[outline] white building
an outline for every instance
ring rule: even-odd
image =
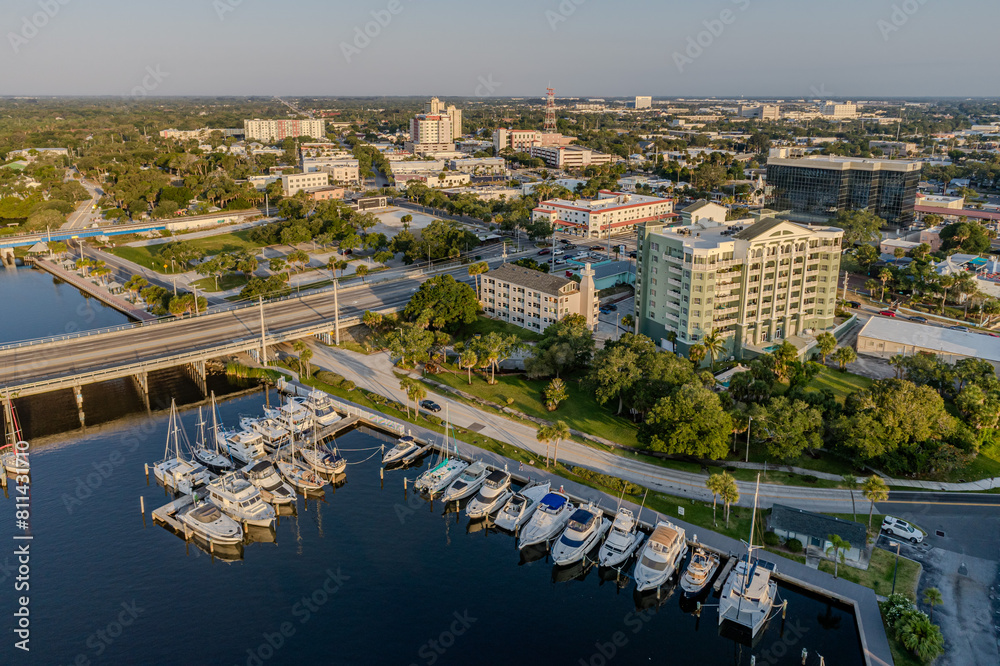
[[[602,191],[598,199],[570,201],[561,199],[554,199],[540,202],[531,215],[534,222],[544,218],[554,225],[587,237],[606,237],[610,234],[624,233],[633,230],[637,224],[661,222],[676,217],[673,212],[673,200],[658,197]]]
[[[685,225],[695,224],[703,220],[708,220],[721,225],[726,223],[727,217],[729,210],[727,207],[702,199],[680,211],[682,220]]]
[[[281,176],[283,192],[286,197],[293,196],[301,190],[330,186],[330,177],[328,173],[322,172],[314,173],[288,174]]]
[[[582,279],[579,284],[567,278],[509,264],[504,264],[482,276],[481,302],[487,315],[536,332],[544,331],[549,325],[571,314],[583,315],[592,331],[597,325],[599,313],[599,296],[593,279],[594,271],[588,263],[580,274]]]
[[[652,96],[635,96],[635,109],[648,109],[652,108]]]
[[[449,116],[440,114],[419,114],[410,120],[410,139],[405,145],[407,150],[414,153],[427,153],[455,151],[454,134],[452,120]]]
[[[852,102],[839,103],[828,101],[819,107],[821,114],[825,117],[836,120],[856,119],[858,115],[857,105]]]
[[[870,318],[858,335],[857,348],[858,353],[887,359],[900,354],[910,356],[922,353],[934,354],[951,364],[966,358],[976,358],[988,361],[1000,372],[1000,339],[978,333],[961,331],[878,316]]]
[[[359,164],[358,159],[330,158],[303,158],[300,164],[303,173],[313,173],[322,171],[330,174],[332,180],[346,183],[360,181]]]
[[[315,138],[320,138],[326,135],[325,121],[308,119],[287,119],[267,120],[256,119],[243,121],[246,139],[267,142],[281,141],[287,138],[295,138],[303,136]]]
[[[464,172],[474,175],[484,176],[487,175],[507,175],[508,173],[506,162],[503,158],[496,157],[488,158],[473,158],[453,159],[448,161],[448,166],[451,170]]]
[[[616,156],[601,153],[582,146],[532,146],[528,152],[533,157],[541,159],[550,167],[564,169],[582,168],[591,165],[598,165],[610,163],[619,160]]]

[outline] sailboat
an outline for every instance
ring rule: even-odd
[[[218,429],[217,424],[213,428],[213,434],[209,441],[205,436],[204,421],[201,407],[199,407],[198,434],[198,440],[193,451],[194,458],[212,472],[216,474],[221,474],[231,471],[234,467],[232,461],[218,451],[217,433]]]
[[[196,489],[206,484],[214,478],[210,471],[198,462],[186,459],[183,454],[181,440],[182,436],[187,441],[183,431],[180,426],[180,420],[177,414],[176,405],[172,400],[164,458],[153,466],[154,477],[163,485],[185,494],[191,494]]]
[[[753,533],[755,525],[759,487],[759,474],[758,474],[754,500],[754,510],[751,523],[750,539],[747,543],[747,554],[741,557],[724,584],[719,605],[719,627],[727,623],[733,625],[738,629],[748,631],[752,640],[756,638],[769,618],[777,593],[777,583],[771,578],[775,568],[774,563],[754,557]]]
[[[422,491],[432,496],[449,486],[470,464],[456,457],[449,457],[449,419],[446,411],[444,445],[439,462],[434,466],[420,475],[416,480],[414,486],[418,491]]]
[[[346,469],[346,461],[335,447],[332,451],[324,445],[320,445],[317,440],[318,424],[314,422],[312,430],[312,446],[304,448],[298,450],[299,455],[308,466],[315,471],[323,474],[336,475],[343,474]]]
[[[276,466],[280,474],[296,489],[303,493],[322,491],[327,483],[323,478],[297,460],[295,456],[295,439],[294,435],[289,438],[289,442],[277,452],[278,458]]]
[[[0,454],[0,465],[7,473],[18,475],[28,475],[30,471],[28,452],[28,444],[22,441],[14,445],[9,445],[10,450]]]

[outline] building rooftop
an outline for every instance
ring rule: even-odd
[[[915,323],[892,318],[875,316],[871,318],[858,335],[896,343],[914,346],[947,354],[980,358],[995,363],[1000,361],[1000,339],[978,333],[958,331],[951,329]]]
[[[768,165],[779,165],[838,170],[847,170],[852,169],[876,171],[880,170],[910,172],[919,171],[922,167],[922,163],[918,161],[904,160],[893,160],[847,157],[832,155],[809,155],[809,156],[789,158],[781,157],[768,157]]]
[[[507,282],[549,294],[558,294],[561,289],[570,284],[575,285],[574,281],[552,274],[548,274],[535,270],[506,263],[489,272],[485,275],[500,281]]]
[[[864,549],[866,545],[867,533],[866,526],[860,523],[844,520],[823,514],[815,513],[779,504],[773,504],[769,522],[770,528],[816,537],[822,540],[827,540],[830,534],[836,534],[858,548]]]

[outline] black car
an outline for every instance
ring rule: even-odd
[[[588,248],[592,251],[599,251],[605,248],[602,247],[604,246],[599,245],[595,245]]]
[[[601,314],[610,314],[611,310],[607,307],[605,306],[606,307],[601,307],[599,310]]]
[[[618,306],[616,304],[612,303],[611,304],[607,304],[606,307],[611,311],[616,311],[618,310]]]
[[[967,326],[957,325],[947,327],[951,330],[954,330],[964,332],[969,332],[970,330]]]
[[[637,251],[630,251],[628,256],[630,257],[628,258],[636,259],[637,257]]]
[[[847,304],[850,308],[856,309],[860,309],[862,305],[860,302],[856,301],[848,301]]]
[[[911,321],[921,323],[927,323],[928,320],[924,317],[920,316],[912,316],[908,318]]]
[[[559,239],[559,242],[567,245],[571,243],[571,241],[567,239]]]
[[[430,400],[424,400],[419,403],[420,407],[421,407],[430,412],[441,412],[441,406],[434,402]]]

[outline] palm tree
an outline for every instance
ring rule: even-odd
[[[634,329],[635,322],[635,318],[632,314],[628,314],[622,317],[621,324],[625,329],[630,331]]]
[[[481,298],[480,280],[479,276],[489,271],[489,265],[484,261],[468,265],[468,274],[475,278],[477,298]]]
[[[713,329],[703,340],[702,345],[709,356],[712,370],[714,371],[716,357],[724,351],[725,347],[725,341],[721,334],[717,329]]]
[[[739,501],[740,497],[738,486],[734,477],[727,472],[722,472],[722,485],[720,491],[720,495],[725,504],[726,522],[727,529],[729,526],[730,506]]]
[[[410,414],[410,408],[409,408],[411,392],[414,381],[407,377],[400,378],[399,388],[406,393],[407,399],[405,403],[405,407],[408,418]]]
[[[717,525],[716,511],[718,498],[722,491],[723,483],[722,474],[711,474],[706,481],[706,487],[713,493],[713,524]]]
[[[925,663],[929,663],[944,651],[944,641],[939,627],[931,622],[925,614],[916,612],[906,614],[897,622],[896,633],[898,638],[905,648],[918,657]]]
[[[835,534],[828,535],[828,539],[832,545],[826,551],[827,555],[833,552],[835,568],[834,577],[838,578],[838,568],[839,562],[844,560],[844,553],[841,551],[848,551],[852,544]]]
[[[545,455],[546,467],[549,467],[549,444],[555,438],[552,430],[552,426],[548,425],[543,425],[536,431],[536,439],[541,443],[546,444],[546,453]]]
[[[703,345],[697,344],[690,347],[688,354],[689,354],[689,359],[698,367],[705,357],[707,353],[706,349]]]
[[[869,518],[868,530],[871,531],[872,527],[872,519],[875,503],[885,501],[889,495],[889,490],[887,485],[883,479],[877,475],[873,475],[864,482],[862,488],[865,498],[869,500],[871,504]]]
[[[857,479],[855,475],[851,473],[842,474],[841,483],[850,491],[852,502],[852,514],[856,521],[856,508],[854,491],[857,489],[858,485]]]
[[[900,353],[888,359],[888,363],[895,371],[896,379],[901,379],[906,367],[906,357]]]
[[[414,382],[408,390],[407,389],[408,396],[414,403],[414,409],[416,417],[419,418],[419,403],[427,397],[427,392],[421,384]]]
[[[571,434],[569,426],[565,422],[560,420],[551,426],[550,434],[554,438],[553,463],[554,467],[558,465],[558,447],[562,440],[570,438]]]
[[[365,280],[365,276],[369,274],[369,267],[363,264],[356,267],[355,272],[357,276],[361,277],[363,284]]]
[[[832,359],[837,362],[842,372],[846,371],[846,365],[852,363],[857,359],[857,355],[854,349],[848,345],[837,349],[832,355]]]
[[[865,289],[869,292],[869,296],[873,298],[875,292],[878,288],[879,284],[875,279],[869,279],[864,283]]]
[[[882,268],[880,272],[878,277],[882,284],[882,292],[880,300],[884,301],[885,291],[887,283],[893,279],[893,275],[891,271],[887,268]]]
[[[940,311],[943,314],[949,291],[956,283],[955,277],[948,275],[941,275],[937,281],[937,289],[942,295]]]
[[[924,603],[928,605],[930,609],[930,618],[933,622],[933,612],[935,606],[943,604],[943,596],[939,589],[931,586],[924,591],[923,599]]]
[[[467,369],[468,373],[468,382],[471,386],[471,370],[478,364],[479,360],[478,355],[472,349],[467,349],[461,353],[459,360],[459,366],[464,369]]]
[[[820,354],[822,363],[825,365],[827,356],[834,351],[837,345],[837,339],[831,332],[823,332],[816,338],[818,350]]]

